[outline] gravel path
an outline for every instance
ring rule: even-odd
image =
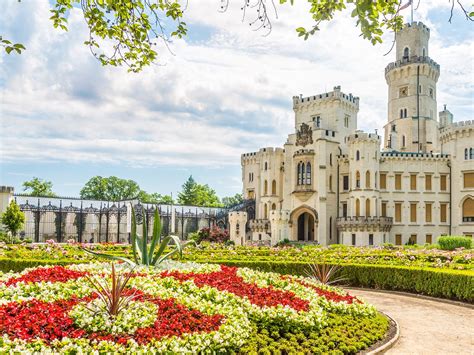
[[[378,310],[386,313],[398,322],[400,329],[400,337],[398,342],[385,354],[474,354],[474,309],[458,305],[401,294],[358,289],[347,289],[351,294],[359,296],[368,302],[376,306]]]

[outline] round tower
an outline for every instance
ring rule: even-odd
[[[438,145],[438,124],[436,118],[437,107],[436,98],[436,86],[439,76],[440,66],[429,57],[429,42],[430,32],[429,28],[419,21],[406,25],[401,31],[396,34],[396,61],[389,64],[385,69],[385,76],[388,87],[388,123],[384,126],[385,132],[384,149],[411,152],[430,152],[436,150]]]

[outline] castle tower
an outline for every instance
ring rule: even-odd
[[[439,77],[440,69],[439,65],[430,58],[428,49],[430,29],[420,22],[415,22],[407,25],[396,35],[396,61],[389,64],[385,69],[385,76],[388,87],[388,123],[384,126],[385,132],[384,148],[388,150],[395,150],[403,152],[428,152],[436,150],[438,146],[438,124],[436,118],[437,107],[436,98],[436,84]]]

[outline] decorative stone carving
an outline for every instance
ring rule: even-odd
[[[304,147],[309,144],[313,143],[312,135],[312,131],[311,127],[307,124],[306,123],[302,123],[299,130],[297,131],[296,136],[296,146],[300,145]]]

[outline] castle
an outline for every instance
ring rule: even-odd
[[[295,241],[313,242],[325,245],[336,243],[361,246],[388,243],[399,245],[410,243],[434,243],[441,235],[474,235],[474,128],[474,121],[453,123],[453,115],[444,107],[437,119],[437,83],[441,68],[429,55],[429,42],[430,30],[422,22],[412,22],[396,34],[396,60],[385,67],[385,77],[388,87],[388,120],[384,127],[384,141],[376,133],[366,133],[357,129],[357,116],[359,109],[359,98],[342,92],[339,86],[331,92],[307,97],[293,96],[293,109],[295,113],[295,132],[290,134],[283,148],[265,148],[241,155],[243,189],[244,199],[255,199],[255,212],[230,212],[229,217],[231,239],[238,245],[253,244],[275,244],[284,239]]]

